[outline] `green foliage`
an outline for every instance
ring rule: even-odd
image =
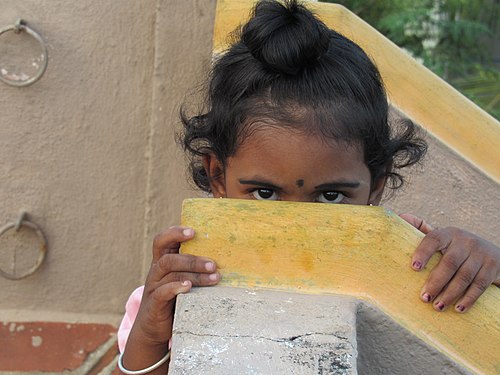
[[[498,119],[500,111],[499,86],[500,69],[492,61],[494,47],[499,47],[498,40],[500,5],[500,0],[322,0],[322,1],[342,4],[369,23],[398,45],[408,51],[426,66],[458,89]]]
[[[462,78],[455,79],[453,83],[456,88],[479,105],[497,119],[500,119],[500,70],[496,69],[489,69],[478,65],[475,73]]]

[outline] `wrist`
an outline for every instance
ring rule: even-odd
[[[134,347],[140,347],[152,352],[156,352],[165,354],[165,351],[170,349],[170,340],[171,332],[169,335],[168,333],[160,337],[157,335],[152,336],[143,330],[138,327],[134,326],[130,333],[126,344],[126,348],[133,346]]]
[[[146,321],[146,322],[138,316],[130,332],[129,338],[140,343],[140,345],[153,348],[158,347],[162,348],[167,345],[172,335],[172,328],[173,322],[161,322],[157,321],[150,324]]]
[[[166,356],[170,349],[170,343],[171,329],[163,331],[162,337],[157,334],[153,336],[143,329],[137,320],[132,328],[126,343],[124,351],[121,356],[122,364],[126,369],[134,371],[147,368],[159,362]],[[159,367],[164,369],[164,366]]]
[[[124,362],[125,353],[121,353],[118,359],[118,367],[120,371],[124,374],[129,375],[158,374],[164,374],[168,370],[168,366],[170,358],[170,350],[168,350],[166,354],[161,358],[157,361],[146,367],[137,368],[139,363],[145,358],[142,358],[137,361],[130,360],[127,362],[132,363],[133,370],[128,363],[127,366]]]
[[[170,339],[163,343],[153,342],[148,340],[144,341],[132,337],[127,343],[124,351],[119,358],[120,370],[126,374],[154,374],[158,373],[165,374],[167,368],[170,355]]]

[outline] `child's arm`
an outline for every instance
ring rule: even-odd
[[[147,277],[141,302],[137,316],[130,332],[122,358],[122,364],[128,370],[138,370],[147,368],[161,360],[169,352],[169,340],[172,336],[172,332],[175,298],[178,294],[188,292],[192,286],[207,286],[217,284],[220,278],[214,262],[207,258],[184,254],[178,254],[180,244],[193,238],[195,232],[190,228],[176,226],[164,231],[155,238],[153,245],[153,260]],[[168,360],[167,362],[148,374],[166,374],[168,367]]]
[[[434,229],[423,220],[411,214],[399,215],[426,235],[414,253],[411,262],[412,268],[417,271],[423,269],[433,254],[439,251],[443,254],[441,261],[431,272],[421,291],[421,299],[425,302],[433,302],[434,308],[438,311],[442,311],[448,306],[455,303],[455,310],[459,312],[466,312],[487,288],[492,284],[500,286],[500,248],[490,242],[464,230],[452,227],[441,229]]]

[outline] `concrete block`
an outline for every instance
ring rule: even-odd
[[[356,343],[355,320],[357,303],[351,298],[329,296],[307,295],[292,293],[224,287],[195,289],[188,294],[178,297],[174,327],[172,358],[169,375],[190,374],[356,374]]]
[[[216,286],[208,288],[195,288],[188,294],[178,296],[175,316],[172,353],[169,375],[180,375],[215,374],[219,375],[298,374],[368,374],[373,375],[398,374],[413,375],[439,373],[450,375],[471,374],[451,359],[401,326],[377,308],[359,300],[347,296],[303,294],[268,290]]]

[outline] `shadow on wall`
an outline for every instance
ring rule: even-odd
[[[363,302],[358,305],[356,320],[356,338],[358,355],[357,360],[357,368],[360,375],[368,374],[373,375],[402,374],[411,375],[432,374],[437,372],[441,374],[454,375],[471,374],[438,351],[432,348],[395,322],[375,307]]]

